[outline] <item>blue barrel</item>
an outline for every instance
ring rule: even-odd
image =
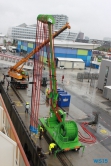
[[[65,91],[63,89],[59,89],[58,87],[57,92],[60,91]]]
[[[63,92],[65,91],[62,89],[57,89],[57,91],[58,93]]]
[[[67,92],[65,91],[61,92],[63,91],[59,91],[58,94],[58,95],[63,94],[67,94]]]
[[[59,88],[57,88],[57,91],[61,89]]]
[[[59,94],[58,101],[58,106],[61,107],[69,107],[70,103],[70,101],[71,95],[67,94]]]

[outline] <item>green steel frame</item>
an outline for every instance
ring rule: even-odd
[[[50,54],[51,56],[49,60],[50,60],[51,74],[52,87],[50,95],[51,101],[50,113],[50,117],[48,118],[41,118],[39,119],[41,124],[51,137],[54,142],[56,143],[58,148],[57,149],[55,153],[62,151],[75,150],[73,149],[79,150],[82,146],[84,150],[84,146],[79,142],[78,133],[78,129],[77,124],[73,121],[70,120],[66,121],[66,113],[60,109],[57,109],[57,103],[58,95],[56,85],[56,69],[54,61],[54,52],[52,34],[52,26],[55,22],[54,18],[52,16],[48,15],[40,15],[36,18],[40,21],[48,24],[49,33],[50,45]]]

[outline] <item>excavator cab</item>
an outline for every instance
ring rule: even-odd
[[[28,78],[29,80],[29,75],[28,71],[24,70],[22,70],[20,74],[22,75],[22,79],[27,79]]]
[[[22,69],[21,74],[27,76],[29,75],[28,72],[28,71],[23,70]]]
[[[29,76],[28,71],[24,70],[20,71],[19,72],[22,77],[22,79],[20,80],[16,79],[12,77],[11,78],[11,82],[16,89],[26,89],[28,86]]]

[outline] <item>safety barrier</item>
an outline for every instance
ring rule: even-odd
[[[2,63],[6,65],[6,64],[12,66],[14,65],[22,59],[24,57],[10,55],[6,54],[0,53],[0,59]],[[26,68],[29,69],[27,68],[32,69],[33,67],[33,60],[27,60],[29,61],[25,62],[24,68]]]
[[[92,79],[90,80],[94,79],[92,80],[98,80],[99,74],[97,73],[83,72],[85,73],[77,73],[77,80],[81,81],[82,83],[84,79]]]

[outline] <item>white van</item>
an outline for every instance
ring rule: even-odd
[[[17,48],[14,46],[9,46],[9,51],[15,53]]]
[[[6,52],[7,51],[6,48],[7,47],[1,46],[0,47],[0,52]]]

